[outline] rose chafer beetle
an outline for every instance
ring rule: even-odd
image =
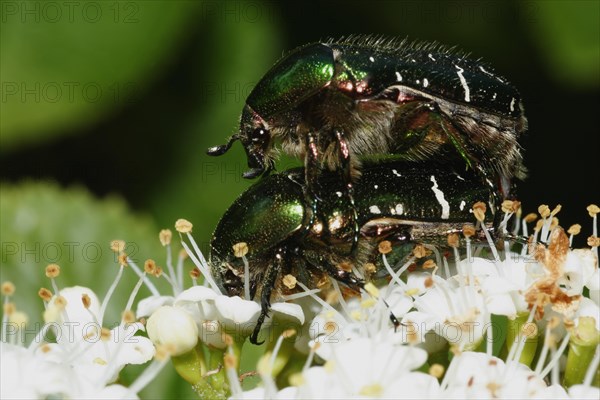
[[[242,112],[239,132],[232,135],[226,144],[208,149],[208,155],[222,155],[238,140],[242,142],[247,155],[250,170],[243,174],[247,178],[253,178],[272,170],[277,149],[304,159],[306,188],[305,196],[316,216],[320,213],[319,199],[327,195],[318,190],[317,180],[323,170],[338,170],[346,187],[340,188],[346,201],[345,212],[349,218],[356,218],[352,186],[360,174],[358,155],[391,154],[408,161],[437,159],[476,171],[482,180],[496,186],[508,197],[513,177],[524,178],[524,169],[518,139],[527,126],[519,93],[509,82],[480,61],[468,58],[463,54],[436,44],[414,43],[368,36],[352,36],[347,38],[309,44],[296,49],[279,60],[263,77],[249,95]],[[358,241],[358,225],[355,221],[336,241],[351,235]],[[315,221],[307,221],[306,229],[311,229]]]
[[[359,230],[358,251],[352,254],[348,252],[353,240],[335,241],[336,231],[354,222],[344,213],[343,184],[335,173],[326,172],[319,177],[318,185],[329,189],[322,201],[321,217],[315,219],[310,231],[304,228],[312,210],[305,200],[303,185],[304,171],[299,168],[268,176],[242,193],[226,212],[215,229],[211,243],[210,261],[213,276],[229,295],[242,295],[244,291],[244,262],[234,255],[233,245],[245,241],[249,250],[246,256],[249,267],[250,298],[260,299],[262,311],[250,340],[255,344],[262,322],[268,313],[272,299],[293,292],[282,283],[283,276],[290,274],[309,287],[316,287],[324,277],[331,277],[354,290],[359,290],[366,281],[375,275],[365,272],[365,264],[372,263],[382,270],[377,248],[380,241],[387,240],[393,244],[393,253],[387,255],[391,263],[404,262],[416,243],[425,243],[445,247],[448,233],[460,232],[465,223],[475,221],[470,208],[477,201],[488,203],[486,219],[489,228],[493,230],[496,209],[503,196],[492,186],[484,184],[473,171],[458,171],[432,163],[387,162],[365,163],[362,169],[362,178],[356,182],[354,196]]]

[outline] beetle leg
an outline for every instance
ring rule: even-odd
[[[320,169],[319,160],[319,156],[320,152],[317,139],[317,135],[310,131],[306,133],[306,145],[305,168],[305,174],[306,190],[311,199],[312,200],[318,200],[317,191],[317,186]],[[314,209],[317,204],[311,204]]]
[[[250,339],[250,343],[257,345],[264,343],[264,341],[258,343],[258,336],[265,318],[267,317],[271,306],[270,300],[272,291],[275,285],[276,279],[286,260],[285,253],[285,249],[281,248],[275,253],[274,262],[269,265],[265,273],[262,284],[261,295],[261,312],[258,319]]]
[[[364,281],[356,276],[353,272],[344,270],[334,265],[324,258],[315,252],[311,251],[305,251],[303,254],[308,263],[315,268],[352,288],[353,289],[358,290],[364,285]]]
[[[359,233],[358,217],[354,197],[354,191],[352,181],[352,166],[349,148],[346,140],[342,131],[336,130],[337,146],[341,163],[341,168],[344,181],[346,185],[346,193],[350,206],[350,211],[352,218],[353,232],[351,253],[355,254],[357,248]]]
[[[441,148],[448,140],[447,134],[440,128],[441,123],[438,109],[434,101],[413,101],[399,106],[396,110],[392,129],[395,140],[390,150],[404,159],[411,161],[429,159],[440,155]]]
[[[493,189],[495,199],[499,205],[503,199],[509,196],[511,187],[509,178],[502,179],[503,177],[494,172],[494,168],[482,161],[485,157],[478,153],[477,149],[471,145],[461,136],[460,132],[453,122],[444,117],[440,123],[441,128],[453,146],[465,162],[467,167],[473,169],[481,178],[483,182]]]
[[[318,178],[320,169],[318,157],[319,157],[319,151],[316,134],[310,131],[306,132],[306,140],[305,144],[306,148],[305,163],[305,184],[303,185],[304,197],[306,204],[306,209],[311,211],[306,214],[306,220],[303,224],[303,228],[306,234],[311,230],[318,216],[318,202],[321,200],[317,193]]]

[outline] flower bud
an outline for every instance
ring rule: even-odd
[[[198,328],[195,322],[187,312],[177,307],[166,306],[162,306],[155,311],[150,317],[147,322],[146,328],[150,339],[157,345],[167,345],[173,347],[173,356],[181,355],[191,350],[196,346],[198,339]]]

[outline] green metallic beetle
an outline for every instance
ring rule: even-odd
[[[496,186],[508,198],[513,177],[521,178],[525,175],[518,138],[527,128],[519,92],[505,79],[481,62],[436,44],[412,43],[369,36],[352,36],[347,38],[304,45],[284,56],[261,79],[248,97],[242,112],[239,132],[233,135],[226,144],[210,148],[207,154],[220,155],[226,152],[236,140],[240,140],[245,149],[250,170],[243,174],[249,179],[268,173],[274,166],[274,158],[278,150],[305,159],[305,196],[316,216],[320,213],[319,199],[326,196],[316,184],[323,170],[337,170],[346,186],[340,189],[346,200],[346,215],[356,218],[352,186],[360,175],[358,155],[393,154],[400,159],[411,161],[437,159],[454,164],[457,169],[474,169],[485,182]],[[340,241],[351,235],[358,240],[358,225],[355,221],[347,230],[338,232]],[[306,228],[310,230],[315,221],[307,221]]]
[[[495,212],[503,196],[493,186],[485,185],[473,171],[456,171],[433,162],[419,163],[388,161],[363,164],[362,177],[355,185],[354,197],[360,231],[357,253],[350,255],[351,240],[335,241],[336,231],[354,222],[346,214],[342,191],[344,185],[335,173],[327,172],[320,176],[318,184],[329,189],[322,201],[322,218],[317,218],[309,231],[305,231],[306,221],[311,219],[312,210],[307,204],[302,183],[304,176],[304,169],[295,169],[268,176],[242,193],[226,212],[215,229],[211,243],[210,263],[217,281],[229,295],[244,295],[244,263],[233,255],[233,245],[244,241],[248,246],[250,296],[261,300],[262,312],[251,339],[255,344],[262,323],[269,310],[272,298],[292,292],[282,284],[282,277],[290,273],[309,287],[314,287],[327,275],[358,291],[369,276],[364,269],[365,263],[372,263],[381,268],[377,245],[384,240],[390,240],[395,251],[387,256],[391,263],[402,262],[416,243],[426,243],[445,247],[448,233],[460,232],[465,223],[475,221],[470,208],[477,201],[488,203],[486,220],[493,231]]]

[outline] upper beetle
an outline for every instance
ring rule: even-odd
[[[527,126],[519,93],[509,82],[480,61],[468,58],[463,54],[436,44],[416,43],[366,36],[351,37],[310,44],[297,48],[278,61],[263,77],[249,95],[242,112],[239,132],[233,135],[226,144],[210,148],[207,154],[220,155],[227,151],[235,140],[240,140],[246,151],[250,169],[243,176],[253,178],[271,170],[274,166],[275,140],[279,140],[281,151],[305,158],[307,184],[311,187],[321,167],[332,169],[343,167],[349,182],[358,175],[356,155],[375,154],[396,154],[405,159],[416,160],[438,157],[461,160],[498,186],[507,194],[511,177],[524,177],[521,154],[517,139]]]

